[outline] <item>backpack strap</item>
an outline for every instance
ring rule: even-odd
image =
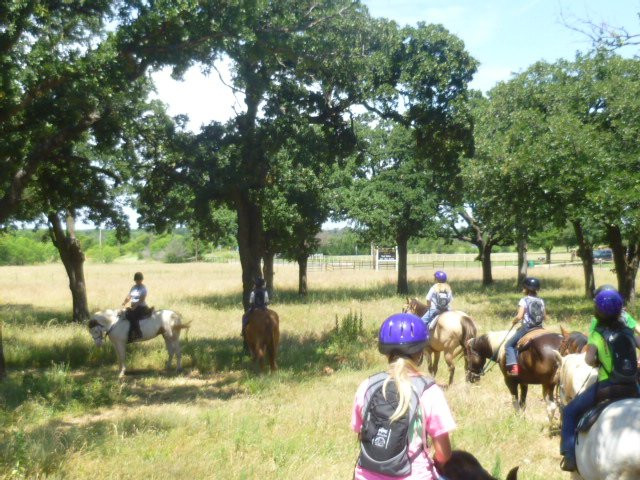
[[[410,411],[409,428],[412,428],[421,411],[420,406],[420,399],[423,393],[429,388],[435,384],[435,381],[431,378],[421,376],[411,377],[412,387],[412,396],[410,406]],[[411,463],[422,451],[426,449],[427,445],[423,445],[422,448],[417,450],[413,455],[409,457]],[[408,434],[407,439],[408,443],[411,441]],[[422,441],[422,431],[419,435]]]

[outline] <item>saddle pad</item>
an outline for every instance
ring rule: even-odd
[[[526,333],[518,342],[517,345],[517,350],[523,350],[526,348],[530,341],[534,339],[543,335],[555,333],[543,328],[536,328]]]
[[[577,426],[576,431],[579,432],[587,432],[596,421],[605,408],[615,401],[613,400],[609,400],[604,402],[599,403],[595,406],[588,410],[580,419]]]

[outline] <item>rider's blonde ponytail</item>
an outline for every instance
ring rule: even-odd
[[[409,358],[401,356],[397,356],[389,365],[389,376],[385,381],[383,385],[383,394],[386,399],[386,388],[389,381],[394,381],[398,392],[398,406],[390,419],[391,422],[398,420],[406,413],[410,406],[412,391],[412,384],[410,374],[417,374],[421,375],[415,362]]]

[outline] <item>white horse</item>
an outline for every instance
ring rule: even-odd
[[[588,480],[635,480],[640,479],[640,398],[631,398],[617,401],[606,407],[589,431],[578,433],[576,445],[576,458],[579,473],[574,473],[572,478]]]
[[[585,353],[574,354],[570,354],[563,357],[556,351],[556,355],[559,367],[556,373],[558,382],[558,395],[561,406],[567,405],[573,398],[584,391],[597,381],[598,369],[587,364],[585,360]]]
[[[105,337],[109,337],[115,348],[120,367],[119,377],[123,377],[126,369],[125,364],[126,345],[128,341],[130,322],[124,318],[124,310],[108,310],[96,312],[87,323],[96,346],[101,347]],[[180,315],[170,310],[154,311],[149,317],[140,320],[139,324],[142,334],[142,338],[135,341],[142,341],[151,339],[159,335],[163,336],[169,355],[166,368],[170,368],[174,353],[176,356],[178,372],[182,370],[181,361],[181,353],[179,338],[181,330],[189,328],[189,324],[182,324]]]

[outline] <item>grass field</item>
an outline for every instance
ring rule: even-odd
[[[87,265],[86,272],[91,310],[117,306],[127,293],[134,270],[144,271],[150,304],[179,311],[193,325],[183,343],[184,374],[163,371],[166,352],[161,339],[131,346],[128,358],[129,375],[118,382],[113,347],[95,348],[85,327],[69,324],[70,296],[62,265],[0,268],[0,309],[9,376],[0,386],[0,478],[105,479],[350,479],[359,445],[349,427],[353,395],[361,379],[385,366],[375,346],[375,332],[383,318],[400,310],[404,300],[395,295],[395,272],[362,270],[309,273],[310,296],[301,300],[296,294],[297,271],[289,266],[277,266],[274,308],[280,313],[282,338],[277,375],[258,375],[240,354],[240,274],[238,264],[173,264]],[[466,385],[460,361],[453,386],[446,393],[459,427],[452,436],[455,447],[472,451],[488,469],[503,477],[512,466],[521,465],[521,480],[569,479],[558,467],[558,434],[548,426],[539,386],[530,388],[527,411],[522,415],[512,412],[509,394],[496,367],[478,385]],[[448,271],[455,294],[454,307],[469,312],[477,321],[481,332],[506,327],[520,296],[513,286],[515,269],[495,269],[496,285],[485,289],[480,286],[481,270],[468,268]],[[582,268],[532,269],[543,281],[542,295],[548,303],[552,330],[560,323],[584,331],[591,311],[589,301],[582,298]],[[432,271],[408,271],[413,295],[425,297]],[[351,312],[363,318],[363,335],[336,328]],[[597,269],[597,284],[615,280],[608,269]],[[436,379],[443,384],[448,373],[442,362]]]

